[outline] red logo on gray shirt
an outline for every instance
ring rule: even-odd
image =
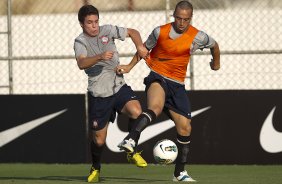
[[[105,36],[101,36],[103,37],[100,37],[102,44],[107,44],[109,42],[109,38]]]

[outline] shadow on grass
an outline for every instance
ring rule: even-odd
[[[46,176],[44,177],[0,177],[0,180],[32,180],[30,181],[35,180],[44,180],[48,181],[46,180],[55,181],[86,181],[86,177],[80,176]]]
[[[28,180],[32,181],[34,180],[53,181],[74,181],[85,182],[87,181],[87,177],[85,176],[46,176],[44,177],[0,177],[0,181],[3,180]],[[110,182],[114,183],[115,182],[135,182],[146,183],[150,183],[166,181],[167,180],[151,179],[140,178],[120,177],[100,177],[100,182]]]
[[[106,181],[110,181],[114,183],[115,182],[119,182],[117,181],[123,182],[121,181],[128,182],[134,182],[147,183],[160,182],[167,181],[165,180],[153,179],[137,178],[121,177],[102,177],[100,178],[101,182]]]

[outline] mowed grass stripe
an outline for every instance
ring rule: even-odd
[[[17,184],[38,184],[45,183],[58,184],[67,183],[71,184],[86,183],[86,179],[90,166],[89,164],[0,164],[0,184],[6,184],[10,183]],[[188,165],[186,168],[191,176],[200,184],[260,184],[270,183],[273,184],[282,184],[282,165]],[[103,164],[101,172],[101,183],[121,183],[125,184],[134,183],[148,183],[159,184],[172,183],[172,175],[174,167],[173,165],[165,166],[149,164],[147,168],[142,169],[129,164]]]

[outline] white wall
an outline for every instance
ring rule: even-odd
[[[233,51],[282,50],[282,38],[281,34],[282,30],[282,9],[251,9],[246,9],[210,10],[194,11],[193,25],[211,35],[219,44],[222,51]],[[194,56],[195,89],[201,90],[210,89],[282,89],[282,63],[281,65],[282,56],[278,54],[266,55],[256,54],[258,55],[222,55],[221,60],[222,64],[222,68],[219,72],[214,72],[209,69],[210,56]],[[18,57],[23,56],[27,57],[32,56],[51,56],[62,55],[64,56],[73,55],[73,40],[81,31],[76,14],[60,14],[58,15],[47,15],[13,16],[12,21],[13,33],[12,31],[13,49],[13,56]],[[75,59],[67,59],[65,60],[41,60],[37,61],[25,60],[15,61],[14,66],[14,91],[19,94],[24,93],[85,93],[87,80],[85,74],[77,68]],[[113,13],[101,13],[100,18],[100,24],[111,24],[138,29],[144,41],[155,26],[165,24],[166,18],[165,12],[115,12]],[[149,71],[142,60],[130,74],[126,75],[126,79],[134,90],[144,90],[143,79]],[[121,54],[134,53],[135,49],[129,38],[126,42],[117,41],[117,45]],[[0,85],[7,85],[7,61],[0,61]],[[0,57],[7,57],[7,40],[5,35],[0,35],[1,40],[0,45]],[[6,30],[6,17],[2,16],[0,19],[0,30]],[[130,61],[130,58],[121,58],[121,63],[126,63]],[[189,80],[187,80],[187,89],[190,89]]]

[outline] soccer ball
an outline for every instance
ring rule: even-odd
[[[176,145],[173,141],[166,139],[162,140],[161,140],[156,143],[153,149],[153,153],[154,159],[155,159],[157,163],[162,164],[169,164],[174,162],[178,154],[178,150]]]

